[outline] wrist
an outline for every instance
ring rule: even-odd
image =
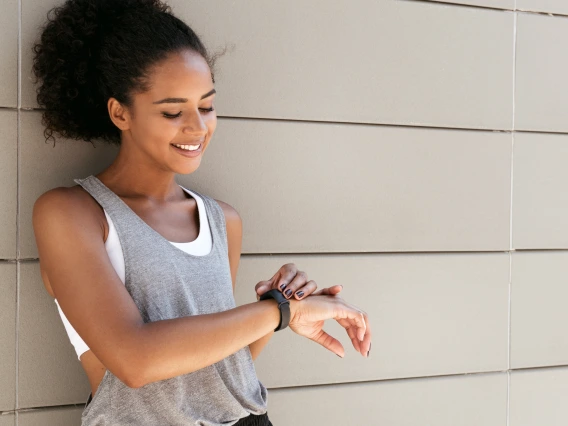
[[[299,308],[298,303],[300,303],[302,302],[292,298],[289,299],[290,303],[289,305],[290,307],[290,323],[294,320],[298,306]]]
[[[290,318],[290,302],[280,291],[276,289],[272,289],[260,296],[260,301],[268,299],[273,299],[277,304],[280,314],[280,321],[273,331],[279,331],[284,329],[288,326]]]
[[[280,310],[278,306],[278,303],[275,299],[268,299],[260,300],[255,303],[265,304],[266,306],[270,306],[270,319],[267,323],[271,325],[271,332],[277,327],[280,322]]]

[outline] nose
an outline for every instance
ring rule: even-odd
[[[203,119],[202,115],[197,110],[189,114],[186,114],[187,119],[185,123],[184,122],[184,127],[183,132],[186,133],[206,135],[208,129]]]

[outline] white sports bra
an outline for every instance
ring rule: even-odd
[[[182,243],[174,242],[169,243],[190,254],[198,256],[203,256],[210,253],[212,246],[212,240],[210,227],[204,203],[202,199],[196,194],[180,185],[180,187],[192,196],[196,201],[198,209],[199,223],[199,232],[198,236],[194,241]],[[109,231],[105,246],[108,255],[113,266],[124,285],[125,279],[125,264],[121,244],[113,222],[105,210],[104,212],[109,225]],[[55,302],[67,333],[79,359],[83,353],[89,351],[89,348],[72,326],[61,309],[56,298]]]

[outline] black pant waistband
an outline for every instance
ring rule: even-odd
[[[273,426],[268,417],[267,413],[261,415],[256,415],[252,414],[239,420],[234,426]]]

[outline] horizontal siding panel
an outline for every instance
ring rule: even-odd
[[[2,413],[1,415],[0,413],[0,426],[16,426],[15,414]]]
[[[493,375],[465,376],[443,378],[366,383],[296,389],[269,390],[268,409],[269,416],[273,425],[311,426],[315,425],[338,426],[359,424],[364,425],[412,426],[423,425],[450,426],[502,426],[506,424],[507,392],[507,374],[491,374]],[[550,424],[537,422],[532,424]]]
[[[17,145],[18,141],[17,132],[17,112],[8,110],[0,110],[0,127],[2,130],[0,137],[0,149],[2,153],[0,156],[0,181],[2,184],[0,187],[0,259],[12,259],[16,258],[16,231],[17,209]]]
[[[198,32],[212,51],[229,44],[237,48],[219,60],[217,107],[221,115],[245,117],[262,117],[349,122],[384,123],[494,129],[509,129],[511,125],[512,67],[512,50],[513,18],[495,11],[442,7],[438,5],[366,1],[362,7],[352,7],[352,2],[311,2],[309,6],[301,2],[268,3],[257,0],[245,5],[218,0],[207,3],[170,1],[175,12]],[[32,56],[31,47],[46,14],[56,1],[38,2],[22,0],[22,70],[31,70]],[[37,107],[31,72],[22,74],[22,104],[27,107]]]
[[[82,407],[63,407],[59,408],[34,410],[19,413],[18,426],[78,426],[81,422]]]
[[[568,91],[568,52],[559,41],[568,39],[568,22],[565,17],[552,17],[533,14],[518,14],[517,33],[516,66],[515,128],[521,130],[532,130],[558,132],[567,132],[568,99],[565,95]]]
[[[568,248],[568,193],[565,188],[568,180],[568,135],[561,135],[529,133],[519,133],[515,135],[513,166],[513,211],[512,218],[513,248],[518,249],[543,249]]]
[[[246,228],[243,252],[384,251],[505,250],[509,245],[510,135],[494,133],[312,123],[298,123],[225,119],[220,124],[199,170],[194,174],[180,177],[180,182],[190,187],[194,185],[234,205],[243,216]],[[53,187],[74,185],[72,179],[101,171],[116,156],[117,148],[99,144],[95,148],[90,144],[78,141],[60,141],[54,146],[43,142],[40,112],[22,112],[22,132],[20,191],[20,242],[21,258],[37,257],[31,219],[33,204],[39,195]]]
[[[18,0],[3,0],[0,4],[0,40],[3,40],[0,44],[0,107],[17,107],[18,83],[18,32],[19,28],[18,5]]]
[[[368,0],[355,2],[344,0],[331,2],[326,0],[273,2],[254,0],[244,2],[171,0],[174,12],[187,21],[214,52],[225,46],[236,47],[220,59],[216,81],[218,93],[216,102],[219,113],[225,116],[368,123],[381,123],[465,128],[510,129],[512,125],[513,14],[495,10],[448,6],[432,3]]]
[[[568,340],[566,336],[566,325],[568,321],[568,312],[566,308],[566,301],[568,297],[568,289],[566,285],[566,278],[568,274],[568,252],[556,252],[547,251],[539,252],[514,253],[512,259],[511,331],[511,368],[523,368],[560,365],[568,365]]]
[[[453,5],[466,5],[484,7],[499,9],[513,10],[515,6],[515,0],[429,0],[434,2],[447,3]]]
[[[512,372],[510,380],[510,419],[509,426],[533,426],[537,425],[556,426],[565,426],[568,422],[568,406],[565,401],[568,393],[568,368],[553,368],[540,370]]]
[[[507,133],[387,127],[381,126],[291,122],[256,120],[222,119],[198,169],[194,174],[179,177],[180,183],[216,197],[234,206],[242,216],[244,229],[243,253],[348,252],[379,251],[470,251],[505,250],[509,248],[511,135]]]
[[[15,389],[16,381],[16,292],[17,285],[16,264],[3,262],[0,265],[0,289],[2,296],[0,299],[0,339],[1,343],[0,348],[0,411],[7,411],[15,409],[15,399],[16,393]],[[0,420],[0,426],[5,426],[3,425]]]
[[[82,178],[92,174],[96,174],[110,164],[118,151],[116,147],[101,143],[92,144],[82,141],[58,139],[55,145],[51,142],[45,143],[41,121],[41,111],[21,111],[20,176],[20,221],[20,258],[38,258],[32,223],[32,217],[33,205],[40,195],[50,189],[61,186],[74,186],[73,178]]]
[[[322,288],[342,284],[344,289],[340,296],[369,314],[372,331],[372,348],[369,358],[365,358],[356,352],[343,328],[330,320],[324,329],[343,343],[346,356],[342,359],[318,344],[295,334],[289,329],[277,333],[255,362],[261,382],[270,387],[282,387],[425,376],[506,370],[507,366],[508,320],[509,255],[505,253],[490,254],[434,254],[426,255],[390,254],[283,256],[246,256],[242,258],[237,284],[236,298],[238,304],[255,302],[254,286],[257,282],[271,278],[282,265],[292,261]]]
[[[38,261],[20,263],[19,325],[18,334],[19,351],[18,356],[18,402],[20,408],[86,403],[90,390],[89,383],[65,330],[54,301],[45,289],[41,280],[39,265]]]
[[[33,84],[35,78],[32,71],[34,53],[32,49],[34,42],[39,41],[41,33],[40,27],[47,22],[47,13],[51,8],[62,5],[62,0],[44,0],[40,1],[30,0],[20,0],[21,4],[21,41],[20,45],[21,65],[21,98],[20,102],[22,107],[37,107],[35,87]]]
[[[543,12],[547,13],[568,15],[568,3],[564,0],[516,0],[516,6],[517,10],[526,11]]]

